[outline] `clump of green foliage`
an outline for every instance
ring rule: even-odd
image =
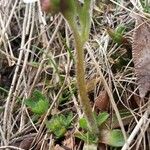
[[[30,108],[32,112],[36,115],[40,116],[46,113],[49,107],[49,101],[47,99],[40,91],[36,90],[32,93],[34,94],[29,98],[25,100],[25,104],[29,107],[27,108]]]
[[[92,133],[88,125],[87,120],[85,118],[81,118],[79,121],[79,125],[82,130],[82,132],[78,132],[74,135],[77,137],[85,142],[85,143],[90,144],[97,144],[98,142],[107,144],[108,145],[115,147],[119,147],[123,146],[125,142],[121,130],[117,129],[113,129],[113,130],[106,128],[108,127],[104,124],[106,124],[109,117],[109,114],[106,112],[102,112],[104,113],[101,113],[97,115],[95,115],[96,119],[96,121],[100,130],[99,138]]]
[[[46,126],[50,132],[51,132],[55,135],[57,139],[63,137],[66,132],[68,128],[70,128],[73,116],[73,114],[71,113],[67,115],[66,116],[61,114],[59,115],[54,115],[50,120],[46,122]]]

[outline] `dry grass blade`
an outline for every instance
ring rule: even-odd
[[[150,114],[150,107],[148,107],[144,114],[143,113],[143,117],[142,115],[141,118],[137,123],[137,124],[127,140],[125,144],[122,148],[121,150],[128,150],[130,145],[133,141],[135,137],[139,132],[141,129],[141,133],[144,134],[143,129],[145,127],[143,127],[146,123],[147,125],[146,131],[148,127],[150,123],[150,122],[149,118],[148,118]]]

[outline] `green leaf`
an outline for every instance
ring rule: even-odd
[[[82,140],[86,143],[91,144],[96,144],[98,140],[98,139],[93,133],[89,132],[84,133],[78,132],[76,132],[75,134],[75,138],[76,137]]]
[[[119,34],[123,35],[126,29],[126,27],[122,24],[120,24],[120,26],[119,24],[115,30],[116,33]]]
[[[95,119],[96,117],[96,121],[99,127],[100,126],[105,122],[106,122],[107,118],[108,120],[109,114],[107,112],[103,112],[101,113],[97,116],[94,112]],[[89,130],[90,132],[89,128],[88,123],[86,119],[87,118],[81,118],[79,121],[79,126],[83,129]]]
[[[32,97],[25,100],[25,104],[30,108],[32,112],[39,115],[43,115],[48,109],[49,107],[49,103],[45,96],[39,91],[37,90],[33,92],[33,96]]]
[[[107,29],[109,35],[115,43],[122,44],[125,39],[123,36],[124,33],[126,28],[125,27],[124,25],[120,25],[114,30],[110,28]]]
[[[70,125],[72,121],[73,115],[74,114],[70,113],[66,116],[63,116],[63,121],[66,128],[68,128]]]
[[[120,147],[124,145],[125,141],[122,133],[121,130],[117,129],[113,130],[101,130],[100,142],[103,143],[104,143],[111,146],[116,147]]]
[[[53,116],[50,120],[46,122],[46,126],[50,132],[51,132],[57,137],[55,138],[59,138],[61,137],[65,135],[63,134],[65,134],[67,130],[70,126],[72,119],[73,116],[71,112],[70,114],[66,116],[62,115],[57,115]]]
[[[112,130],[111,134],[110,135],[110,145],[117,147],[123,146],[125,142],[123,135],[121,131],[122,130],[119,130],[115,129],[117,130]]]
[[[37,102],[35,106],[31,108],[33,112],[38,114],[41,115],[45,113],[48,109],[48,102],[44,100],[40,99],[39,102]]]
[[[85,118],[81,118],[79,121],[79,125],[82,129],[86,129],[87,131],[88,127],[88,123],[86,119]]]
[[[80,132],[76,132],[75,134],[75,138],[76,137],[84,141],[88,141],[87,140],[85,133]]]
[[[103,112],[99,114],[96,118],[98,126],[101,126],[105,121],[106,123],[107,118],[108,120],[109,114],[107,112]]]

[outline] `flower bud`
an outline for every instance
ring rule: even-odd
[[[52,13],[56,13],[60,11],[60,1],[62,0],[40,0],[42,10],[48,13],[51,12]]]
[[[42,10],[48,13],[52,13],[54,14],[60,12],[65,16],[65,17],[70,15],[70,13],[74,13],[75,7],[75,1],[73,0],[40,0]]]

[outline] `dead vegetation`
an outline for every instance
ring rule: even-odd
[[[0,119],[0,149],[16,149],[53,150],[79,150],[86,149],[87,143],[74,136],[76,131],[82,132],[78,119],[83,117],[82,107],[79,103],[79,98],[76,84],[75,59],[74,41],[72,33],[68,25],[61,14],[54,15],[42,13],[40,3],[26,4],[18,0],[1,0],[0,3]],[[111,1],[96,1],[93,13],[92,22],[92,26],[90,34],[90,38],[85,45],[85,61],[87,89],[91,105],[96,114],[107,112],[109,115],[102,128],[117,129],[121,129],[130,146],[128,147],[127,143],[121,148],[124,150],[130,149],[137,150],[146,150],[150,149],[149,140],[150,142],[149,115],[149,97],[150,65],[149,61],[150,53],[150,32],[149,13],[142,10],[140,5],[143,1],[136,3],[133,1]],[[120,148],[115,148],[109,145],[109,140],[105,138],[105,130],[102,130],[103,139],[102,137],[97,148],[101,150],[106,149],[119,150]],[[63,123],[59,126],[63,126],[65,131],[57,133],[58,128],[52,130],[53,127],[48,126],[46,122],[49,120],[53,125],[52,118],[58,114],[57,121]],[[49,101],[44,108],[45,112],[40,116],[41,108],[38,106],[34,112],[33,107],[40,101],[36,101],[38,96]],[[36,104],[25,104],[30,97],[32,102],[34,95]],[[33,94],[36,90],[41,91],[37,97]],[[121,116],[120,120],[116,120],[117,112]],[[67,116],[72,112],[71,119]],[[96,149],[93,145],[92,150]],[[64,126],[64,120],[67,122]]]

